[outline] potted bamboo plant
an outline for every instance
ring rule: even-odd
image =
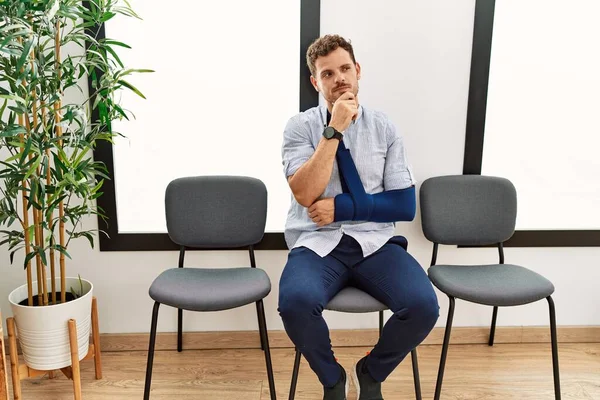
[[[49,371],[71,365],[67,320],[77,320],[79,355],[82,359],[88,350],[93,284],[85,279],[66,276],[66,263],[69,258],[69,245],[73,239],[86,238],[92,247],[95,231],[82,229],[82,219],[102,214],[95,201],[102,193],[102,180],[107,178],[105,165],[92,159],[94,146],[101,140],[111,141],[119,133],[112,131],[111,122],[129,116],[119,102],[119,91],[126,88],[144,97],[127,79],[132,74],[148,71],[125,68],[117,53],[129,46],[114,38],[96,39],[97,27],[116,16],[138,17],[125,0],[0,0],[0,188],[1,192],[0,207],[1,244],[8,247],[12,264],[15,256],[22,257],[26,283],[14,290],[9,296],[25,361],[30,368]],[[86,75],[92,80],[89,90]],[[99,120],[93,120],[92,114],[99,116]]]

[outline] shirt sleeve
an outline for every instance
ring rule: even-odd
[[[282,149],[282,159],[283,169],[286,179],[296,173],[297,170],[311,157],[315,150],[311,142],[308,130],[300,124],[299,118],[296,116],[289,120],[284,130]]]
[[[415,184],[411,167],[408,162],[403,139],[399,134],[392,123],[388,121],[386,130],[388,146],[384,170],[384,191],[405,189]]]

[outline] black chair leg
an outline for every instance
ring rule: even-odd
[[[439,400],[441,395],[441,391],[446,360],[451,330],[454,311],[455,305],[455,299],[449,295],[449,309],[442,350],[435,391],[434,400]]]
[[[258,336],[260,336],[261,350],[265,351],[265,346],[263,340],[262,334]],[[260,312],[258,303],[256,303],[257,317],[260,322]]]
[[[496,305],[493,309],[493,313],[491,325],[489,340],[488,344],[489,346],[493,346],[495,333],[496,323],[498,308]]]
[[[296,348],[295,358],[291,383],[289,396],[289,400],[294,400],[298,377],[300,365],[301,358],[301,354],[299,350],[297,349]]]
[[[417,352],[416,348],[411,351],[411,356],[413,372],[414,383],[416,400],[422,400],[420,380],[418,365]]]
[[[146,374],[145,383],[144,396],[144,400],[149,400],[150,394],[152,372],[154,353],[155,347],[156,333],[157,327],[158,313],[160,304],[159,302],[155,302],[153,309],[150,337],[148,354]]]
[[[259,300],[257,303],[256,301],[258,314],[259,329],[261,337],[261,343],[264,344],[264,350],[269,386],[270,396],[271,400],[276,400],[276,394],[272,364],[268,339],[266,320],[264,310],[263,301]]]
[[[182,309],[178,309],[178,333],[177,346],[177,350],[178,352],[182,352],[182,335],[183,315],[183,311]]]
[[[551,333],[552,351],[553,371],[554,379],[554,383],[555,399],[560,400],[561,398],[560,380],[559,371],[558,351],[557,334],[556,324],[555,309],[553,299],[548,295],[547,300],[549,304],[550,322]]]
[[[379,313],[379,337],[381,337],[384,323],[384,313],[385,312],[381,311]]]

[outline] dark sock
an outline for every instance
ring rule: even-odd
[[[361,367],[361,373],[366,374],[364,373],[368,373],[367,366],[366,368],[367,363],[368,355],[364,357]]]
[[[363,360],[360,370],[361,374],[369,376],[374,382],[377,382],[370,373],[367,368],[367,364],[368,354]]]
[[[338,364],[340,371],[340,378],[338,380],[338,384],[344,377],[344,371],[342,366],[338,363]]]
[[[340,371],[340,376],[334,385],[328,388],[332,388],[336,386],[344,377],[344,373],[341,365],[338,362],[338,364]]]

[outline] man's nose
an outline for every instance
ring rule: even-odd
[[[335,81],[338,85],[340,83],[345,83],[345,75],[341,73],[337,72],[335,76]]]

